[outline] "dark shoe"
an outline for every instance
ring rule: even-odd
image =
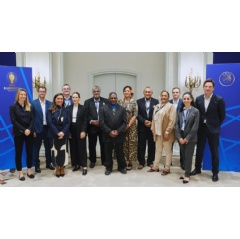
[[[35,172],[37,173],[41,173],[41,169],[39,167],[35,167]]]
[[[82,175],[85,175],[83,176],[87,175],[87,169],[83,169],[82,171]]]
[[[197,174],[201,174],[201,170],[194,169],[190,174],[192,176],[196,175]]]
[[[13,168],[8,171],[13,174],[13,172],[14,174],[16,170]]]
[[[213,182],[217,182],[219,180],[218,175],[219,174],[213,174],[212,179]]]
[[[150,169],[146,172],[159,172],[159,169],[153,170],[155,169],[150,168],[152,169]]]
[[[105,173],[105,175],[110,175],[112,171],[108,170],[106,170]]]
[[[55,170],[55,168],[51,163],[48,167],[47,165],[46,168],[51,170]]]
[[[181,169],[184,170],[185,170],[185,166],[182,162],[181,164]]]
[[[25,181],[25,177],[23,176],[20,177],[19,175],[19,180],[21,181]]]
[[[163,170],[161,174],[163,176],[165,176],[171,172],[167,170]]]
[[[81,168],[79,167],[81,166],[77,165],[71,170],[74,172],[79,170]]]
[[[184,177],[183,183],[185,184],[189,182],[189,177]]]
[[[126,168],[127,172],[128,171],[132,170],[132,163],[129,163]]]
[[[106,166],[105,162],[102,162],[102,165],[105,166]]]
[[[122,174],[127,174],[127,170],[126,169],[123,169],[119,170]]]
[[[32,179],[34,178],[34,175],[32,174],[28,175],[30,174],[27,174],[28,177]]]
[[[95,163],[93,162],[91,162],[89,167],[92,168],[96,167],[95,166]]]

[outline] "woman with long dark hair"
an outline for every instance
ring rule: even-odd
[[[62,178],[65,174],[64,169],[64,167],[67,163],[68,158],[67,149],[67,139],[69,131],[70,123],[70,119],[68,110],[64,107],[64,97],[62,93],[59,93],[55,95],[53,99],[52,104],[47,113],[47,123],[49,126],[48,137],[52,137],[52,157],[53,163],[56,167],[56,176],[58,177],[62,176]]]

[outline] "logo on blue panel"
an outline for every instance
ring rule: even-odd
[[[19,88],[18,87],[17,88],[15,84],[17,81],[17,77],[15,73],[13,72],[9,72],[6,77],[8,82],[9,82],[9,85],[4,87],[4,90],[11,91],[15,91]]]
[[[219,83],[223,86],[229,86],[233,85],[233,84],[235,81],[235,75],[234,77],[233,73],[229,72],[224,72],[220,75],[219,79]]]

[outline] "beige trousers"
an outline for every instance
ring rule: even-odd
[[[154,162],[154,166],[155,168],[159,168],[160,161],[162,156],[162,152],[163,148],[164,148],[166,156],[165,169],[170,169],[170,167],[172,160],[172,142],[164,141],[164,143],[161,136],[157,136],[156,145],[155,158]]]

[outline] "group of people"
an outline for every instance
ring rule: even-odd
[[[71,90],[68,84],[63,85],[62,92],[55,95],[52,102],[45,99],[47,91],[46,87],[38,87],[38,98],[30,103],[25,89],[21,88],[17,91],[15,102],[10,108],[10,115],[13,126],[16,168],[19,174],[19,180],[25,181],[22,169],[22,156],[23,145],[25,141],[27,156],[27,175],[31,180],[35,177],[31,171],[33,160],[35,164],[35,173],[41,173],[39,154],[42,142],[44,143],[46,162],[46,168],[56,171],[56,177],[65,176],[65,167],[68,163],[68,148],[70,148],[71,164],[74,172],[82,168],[82,175],[87,175],[87,159],[86,138],[88,134],[88,140],[90,168],[94,168],[96,163],[96,147],[98,137],[101,151],[101,163],[106,167],[105,175],[110,175],[113,169],[113,157],[116,157],[119,171],[124,174],[133,167],[133,161],[139,161],[138,170],[142,170],[146,165],[150,167],[149,172],[159,172],[163,148],[166,155],[165,163],[161,175],[169,175],[172,162],[173,145],[176,139],[180,147],[180,164],[185,173],[180,178],[184,183],[188,183],[191,175],[201,174],[202,161],[205,144],[207,138],[212,156],[212,178],[214,182],[218,181],[219,163],[218,151],[220,127],[225,117],[225,104],[223,98],[213,93],[215,85],[213,79],[207,79],[203,85],[204,94],[197,97],[195,102],[191,93],[186,91],[180,99],[180,90],[177,86],[172,89],[173,98],[171,101],[169,92],[163,89],[158,100],[152,97],[153,92],[150,86],[145,87],[143,91],[144,97],[137,100],[133,99],[133,90],[131,86],[124,86],[123,91],[123,98],[119,99],[115,92],[110,93],[108,99],[100,96],[101,90],[99,86],[93,86],[92,91],[93,97],[85,101],[84,105],[80,105],[80,93],[74,92],[71,96]],[[195,168],[191,173],[193,154],[197,143]],[[146,158],[146,147],[149,149]]]

